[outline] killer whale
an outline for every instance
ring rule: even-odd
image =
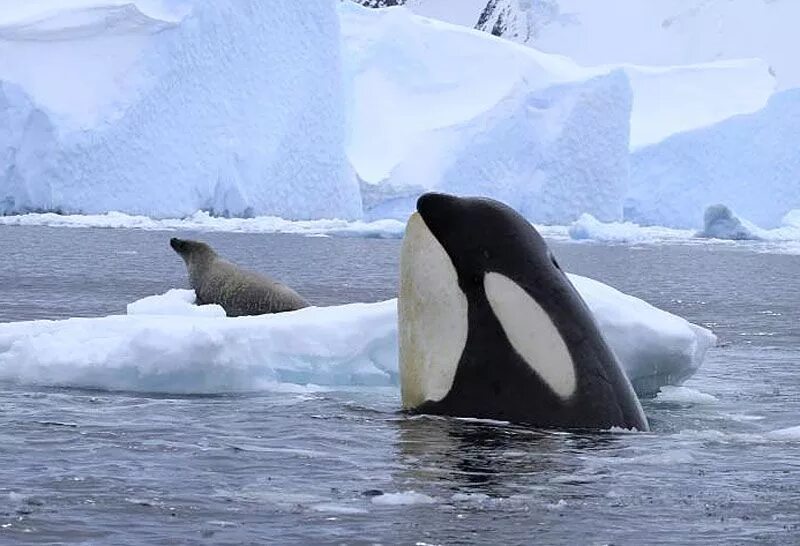
[[[630,383],[600,331],[591,312],[559,266],[542,237],[527,220],[511,208],[493,199],[428,193],[418,199],[417,210],[409,220],[401,249],[398,324],[401,391],[404,409],[418,413],[494,419],[558,429],[604,429],[618,427],[648,431],[648,422]]]

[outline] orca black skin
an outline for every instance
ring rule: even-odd
[[[467,301],[467,328],[466,341],[449,390],[439,401],[428,400],[407,409],[419,413],[501,420],[547,428],[570,429],[606,429],[618,427],[648,431],[648,424],[638,400],[618,361],[602,335],[592,313],[559,266],[544,240],[526,219],[505,204],[486,198],[464,198],[429,192],[418,199],[417,210],[424,223],[451,260],[457,274],[457,282]],[[485,278],[488,273],[498,273],[517,285],[545,311],[545,323],[548,317],[567,349],[574,371],[569,395],[559,394],[512,345],[502,322],[488,297]]]

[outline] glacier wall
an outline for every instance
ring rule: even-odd
[[[267,10],[256,0],[229,2],[198,0],[183,3],[146,1],[90,3],[86,0],[18,6],[6,0],[0,23],[0,214],[46,209],[71,213],[97,213],[114,210],[157,217],[181,217],[203,209],[221,215],[244,216],[271,214],[293,219],[329,217],[352,218],[361,215],[360,189],[344,154],[345,114],[341,75],[339,22],[334,4],[328,0],[273,0]]]

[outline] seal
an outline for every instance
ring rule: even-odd
[[[463,198],[430,192],[420,197],[406,229],[402,246],[398,312],[399,362],[403,407],[411,412],[502,420],[548,428],[571,429],[606,429],[615,427],[649,430],[647,421],[631,385],[586,304],[557,263],[543,238],[523,216],[500,202],[485,198]]]
[[[256,315],[289,311],[300,309],[310,305],[306,300],[288,286],[263,275],[246,270],[220,257],[209,245],[204,242],[171,238],[170,245],[183,259],[187,268],[191,287],[195,290],[197,304],[217,304],[222,306],[228,316]]]

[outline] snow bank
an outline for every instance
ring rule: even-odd
[[[526,43],[544,51],[568,56],[583,64],[594,65],[613,63],[628,63],[644,65],[683,65],[738,58],[762,58],[771,66],[783,89],[800,87],[800,66],[796,61],[796,51],[800,50],[800,42],[795,23],[800,17],[800,4],[789,0],[772,1],[732,0],[660,0],[656,2],[644,2],[640,0],[498,0],[491,3],[478,27],[516,41]]]
[[[28,3],[0,0],[0,214],[41,210],[98,213],[114,210],[157,217],[182,217],[204,209],[223,215],[271,214],[294,219],[361,216],[360,190],[344,155],[345,111],[341,74],[339,25],[335,6],[328,0],[275,0],[267,6],[257,1],[224,2],[193,0],[181,3],[146,0],[42,0]]]
[[[676,135],[658,144],[641,149],[631,156],[631,188],[625,207],[626,219],[642,224],[651,224],[687,228],[699,228],[705,207],[717,203],[724,203],[743,217],[764,228],[775,228],[790,210],[800,208],[800,97],[800,88],[775,94],[764,109],[754,114],[738,116],[709,127]]]
[[[347,385],[398,386],[396,299],[378,303],[308,308],[294,312],[253,317],[226,318],[216,306],[192,307],[193,292],[174,289],[165,295],[146,298],[128,305],[128,316],[8,323],[0,324],[0,379],[26,383],[152,392],[207,393],[269,389],[280,383],[342,386]],[[640,395],[652,394],[665,384],[679,384],[699,368],[706,350],[716,338],[708,331],[593,280],[572,275],[571,278],[595,314],[602,329]]]
[[[419,17],[402,8],[370,10],[345,1],[340,6],[348,80],[352,83],[351,99],[352,125],[347,154],[361,178],[365,212],[369,218],[404,218],[411,212],[415,198],[423,191],[433,189],[459,194],[482,194],[503,200],[532,220],[545,223],[568,223],[585,211],[605,220],[619,219],[628,173],[628,145],[631,95],[628,79],[622,72],[582,69],[567,59],[542,53],[469,29]]]

